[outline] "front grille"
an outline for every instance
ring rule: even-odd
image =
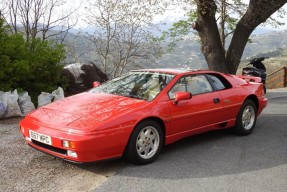
[[[32,139],[32,143],[42,148],[58,153],[65,155],[67,154],[67,150],[62,149],[51,146],[37,141]]]

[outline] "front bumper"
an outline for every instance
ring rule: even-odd
[[[126,144],[129,136],[128,131],[117,130],[119,131],[112,130],[94,134],[78,135],[53,129],[48,127],[41,126],[27,122],[26,123],[25,119],[20,122],[20,132],[25,138],[28,145],[36,149],[62,159],[76,163],[80,163],[91,162],[99,161],[107,159],[116,158],[122,156]],[[45,144],[41,142],[31,139],[29,134],[29,130],[50,136],[52,141],[52,145]],[[63,147],[63,140],[73,141],[74,144],[74,148]],[[74,156],[70,156],[68,152],[76,153],[76,157]]]

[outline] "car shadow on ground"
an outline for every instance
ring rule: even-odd
[[[287,148],[287,131],[285,121],[287,114],[262,114],[258,119],[254,132],[248,136],[236,136],[229,130],[220,130],[186,138],[180,141],[165,147],[156,161],[152,164],[141,166],[132,165],[127,163],[122,159],[105,162],[103,168],[111,166],[118,165],[118,174],[123,176],[145,178],[170,179],[177,179],[196,178],[211,177],[231,174],[235,174],[265,169],[287,164],[287,158],[286,154]],[[93,172],[97,164],[84,166],[83,168]],[[276,128],[271,126],[276,124]]]
[[[143,166],[138,166],[125,164],[123,169],[119,171],[119,176],[124,176],[138,178],[177,179],[194,178],[213,177],[232,174],[236,174],[249,172],[277,167],[287,164],[287,137],[286,120],[287,116],[286,107],[286,91],[280,94],[276,93],[267,97],[270,101],[267,107],[259,117],[255,128],[252,134],[244,137],[235,135],[229,130],[220,130],[189,137],[170,145],[165,146],[159,157],[154,163]]]
[[[19,132],[18,122],[22,118],[15,118],[0,121],[1,131],[1,146],[0,151],[3,177],[0,182],[9,190],[13,191],[30,190],[37,188],[60,190],[72,187],[76,184],[82,183],[81,187],[96,187],[96,179],[99,178],[98,184],[105,182],[104,178],[108,178],[115,174],[120,177],[125,176],[129,178],[133,178],[137,180],[141,178],[154,179],[176,179],[212,177],[249,172],[277,167],[287,164],[287,134],[286,123],[287,111],[285,98],[275,99],[269,98],[269,104],[262,114],[258,119],[256,127],[254,131],[251,135],[245,137],[241,137],[234,135],[228,130],[215,131],[195,136],[189,137],[171,145],[165,146],[159,157],[154,163],[143,166],[136,166],[128,163],[122,158],[99,163],[79,165],[66,162],[33,149],[27,146],[24,139]],[[22,175],[29,175],[29,180],[25,177]],[[111,179],[109,181],[113,182],[115,180]]]
[[[287,114],[276,110],[286,102],[282,99],[272,99],[272,104],[258,119],[254,132],[248,136],[242,137],[234,135],[230,130],[220,130],[189,137],[170,145],[165,146],[159,157],[154,163],[143,166],[137,166],[127,163],[123,158],[97,163],[84,164],[82,165],[67,163],[59,159],[47,158],[56,164],[61,164],[71,168],[75,167],[84,170],[107,177],[117,174],[131,177],[150,178],[168,178],[173,179],[196,178],[209,177],[247,172],[271,168],[287,164],[287,137],[286,120]],[[9,119],[1,122],[5,124],[11,123]]]

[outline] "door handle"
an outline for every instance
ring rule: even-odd
[[[214,104],[216,104],[220,103],[220,99],[218,98],[214,98],[213,100]]]

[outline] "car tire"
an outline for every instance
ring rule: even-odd
[[[236,123],[233,129],[233,131],[237,134],[242,136],[249,135],[253,130],[256,124],[257,116],[257,109],[254,102],[251,100],[246,100],[243,104],[237,116]]]
[[[124,155],[128,161],[134,164],[141,165],[143,165],[148,164],[154,161],[158,156],[162,148],[163,144],[163,134],[162,130],[160,126],[157,122],[149,120],[140,123],[136,126],[131,135],[127,146]]]

